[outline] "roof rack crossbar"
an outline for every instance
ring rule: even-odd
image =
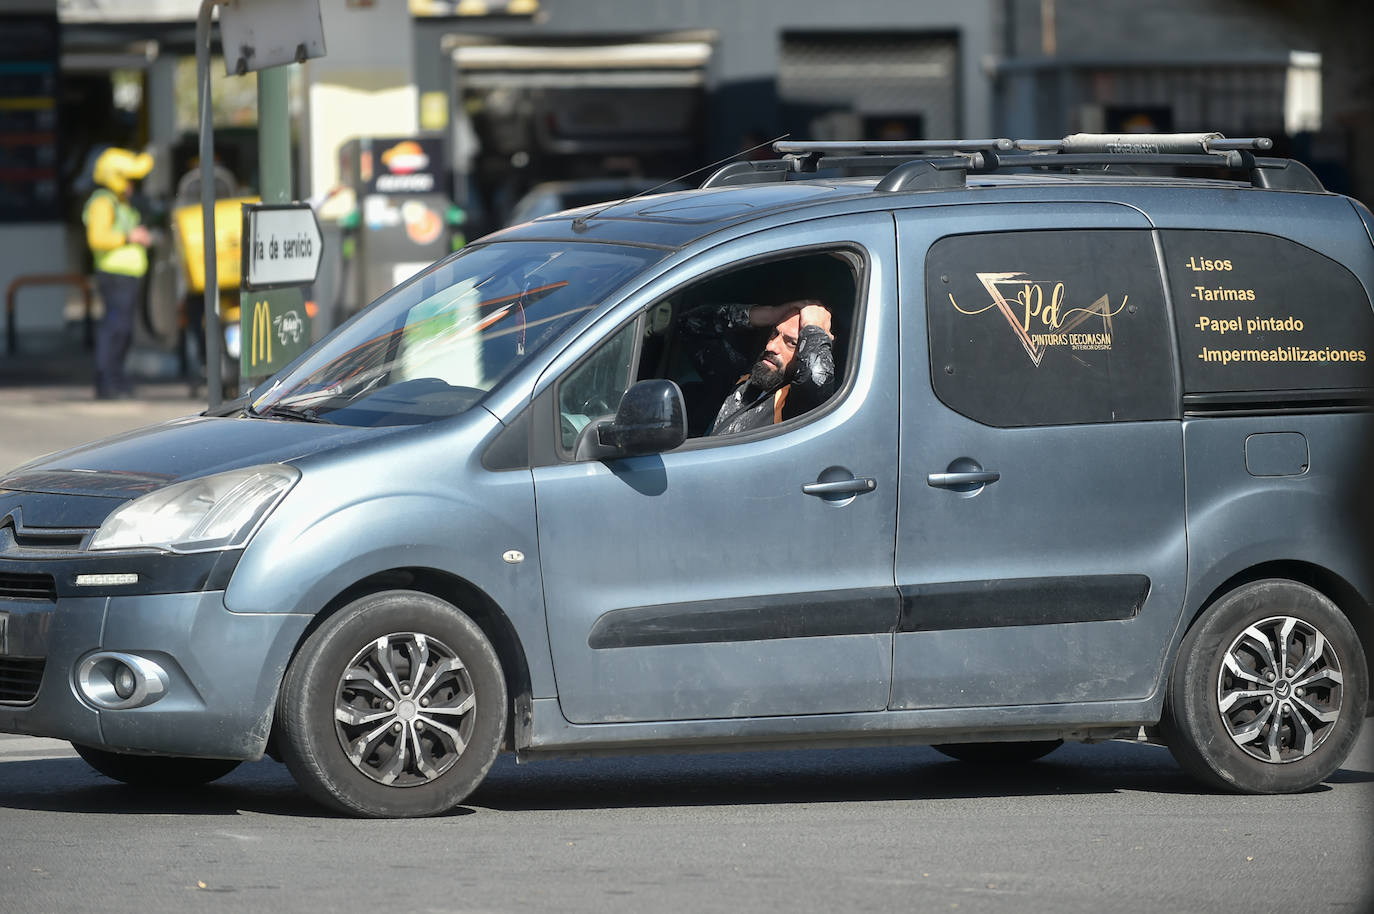
[[[1173,167],[1247,171],[1253,187],[1319,193],[1325,190],[1311,170],[1293,159],[1258,157],[1254,154],[1272,149],[1272,140],[1262,137],[1228,139],[1217,133],[1190,134],[1076,134],[1057,140],[826,141],[773,143],[780,160],[737,162],[720,168],[700,186],[706,187],[787,181],[790,174],[813,175],[825,169],[881,175],[876,191],[946,188],[960,186],[969,173],[989,173],[1013,168],[1108,169],[1117,166]]]
[[[1243,170],[1248,172],[1252,187],[1322,193],[1325,189],[1311,171],[1302,163],[1292,159],[1257,157],[1247,150],[1232,149],[1210,153],[1090,153],[1040,152],[1004,155],[990,152],[984,155],[987,170],[1015,167],[1033,167],[1074,168],[1117,165],[1136,166],[1210,168],[1221,170]]]
[[[781,141],[773,144],[774,150],[780,154],[809,154],[833,155],[839,153],[848,153],[910,156],[936,153],[973,152],[988,150],[1011,151],[1015,146],[1014,141],[1006,138],[970,139],[918,141]]]
[[[909,163],[923,161],[948,162],[956,158],[965,163],[966,168],[970,157],[977,158],[979,153],[948,155],[937,157],[933,156],[869,155],[835,156],[827,155],[800,161],[796,171],[804,173],[810,173],[822,171],[845,170],[857,173],[862,172],[872,175],[884,175],[893,168]]]
[[[981,167],[982,160],[979,153],[975,153],[961,157],[916,157],[889,154],[853,155],[822,155],[816,151],[803,154],[790,153],[777,160],[735,162],[722,167],[708,177],[700,186],[704,188],[764,183],[783,182],[792,174],[813,175],[824,170],[848,171],[852,173],[864,173],[870,176],[883,176],[900,166],[914,162],[935,161],[939,170],[955,170]]]

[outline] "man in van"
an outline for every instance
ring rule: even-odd
[[[725,397],[706,434],[716,436],[742,433],[798,416],[826,401],[835,390],[835,373],[830,311],[819,301],[809,298],[776,305],[725,304],[698,308],[683,314],[679,326],[690,356],[710,390]],[[757,331],[772,328],[763,350],[752,359],[739,347],[756,338]]]

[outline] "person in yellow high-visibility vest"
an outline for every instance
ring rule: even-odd
[[[134,182],[146,176],[153,166],[152,155],[111,147],[102,152],[95,162],[93,176],[97,187],[85,205],[83,216],[88,244],[93,255],[96,285],[104,304],[104,316],[97,333],[95,395],[99,400],[131,396],[133,389],[123,367],[132,342],[134,319],[148,267],[148,247],[152,241],[151,233],[142,225],[138,211],[128,202]]]

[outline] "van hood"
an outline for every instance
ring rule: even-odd
[[[0,477],[0,490],[123,499],[130,499],[181,481],[254,465],[287,462],[390,433],[392,428],[363,428],[281,420],[190,416],[121,434],[42,457]]]

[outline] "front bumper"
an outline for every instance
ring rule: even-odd
[[[0,679],[7,670],[21,669],[38,678],[36,661],[42,660],[36,693],[30,697],[12,689],[8,701],[0,701],[0,732],[52,737],[101,748],[173,755],[250,760],[263,755],[282,675],[311,615],[233,613],[225,608],[222,589],[195,592],[77,597],[57,595],[55,599],[0,599],[0,611],[5,617],[5,638],[0,643]],[[167,688],[150,704],[122,710],[102,710],[81,696],[75,674],[83,659],[102,649],[147,658],[167,672]]]

